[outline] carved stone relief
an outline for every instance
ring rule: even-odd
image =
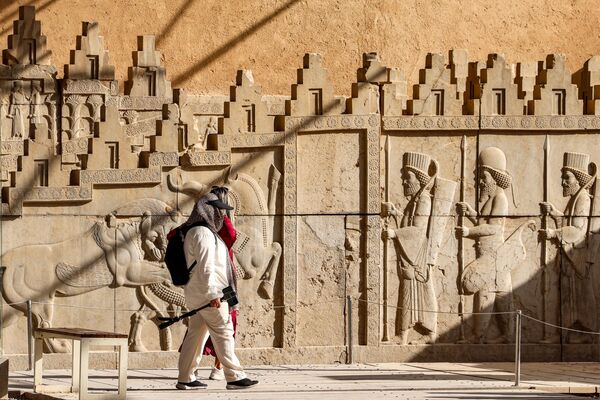
[[[438,163],[427,154],[412,152],[403,153],[402,180],[404,194],[409,200],[404,210],[398,210],[393,203],[383,203],[382,208],[382,215],[387,218],[393,218],[396,222],[395,226],[388,223],[383,236],[384,240],[393,239],[397,254],[399,273],[402,279],[396,323],[396,333],[401,344],[408,344],[409,329],[419,329],[426,336],[425,343],[434,343],[437,337],[437,315],[438,307],[434,284],[439,249],[442,242],[456,187],[456,182],[441,178]]]
[[[402,68],[388,67],[376,53],[365,53],[349,97],[336,96],[322,55],[307,53],[288,97],[263,94],[249,70],[240,70],[228,94],[199,95],[172,88],[153,35],[140,36],[123,95],[112,64],[97,22],[85,22],[62,79],[57,74],[33,7],[22,7],[0,66],[0,172],[3,231],[4,302],[19,302],[30,298],[51,305],[34,309],[37,326],[49,326],[54,321],[76,324],[79,310],[67,315],[62,308],[83,300],[81,294],[96,290],[94,297],[119,297],[101,328],[129,332],[131,351],[176,350],[183,327],[157,332],[157,317],[178,314],[186,305],[180,289],[172,286],[162,265],[166,233],[190,209],[196,197],[214,184],[229,186],[238,238],[233,250],[241,273],[240,294],[243,304],[238,342],[251,353],[258,347],[280,348],[282,357],[292,362],[307,359],[311,345],[327,349],[310,359],[319,361],[331,353],[343,360],[349,328],[364,360],[377,362],[381,355],[404,357],[410,345],[461,346],[459,352],[485,342],[481,356],[502,357],[504,347],[493,344],[513,341],[511,325],[516,309],[547,322],[583,331],[598,330],[600,281],[594,262],[600,249],[596,181],[600,61],[594,56],[574,75],[567,69],[564,56],[555,53],[542,62],[531,60],[511,65],[503,55],[493,54],[484,62],[469,60],[466,50],[452,50],[448,56],[429,53],[410,96]],[[538,343],[547,354],[568,353],[579,344],[590,345],[590,335],[563,332],[536,325],[524,331],[524,343]],[[79,232],[65,227],[69,218],[81,218],[82,232],[66,241],[21,238],[12,231],[35,230],[34,216],[59,213],[61,239]],[[3,328],[17,333],[23,308],[3,307]],[[354,306],[352,326],[348,326],[344,314],[345,296],[350,296]],[[50,351],[68,351],[64,342],[47,342]],[[106,216],[113,204],[126,204]],[[422,353],[431,358],[450,352]]]

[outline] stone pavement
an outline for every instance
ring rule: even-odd
[[[194,391],[179,391],[175,389],[176,369],[148,370],[130,370],[128,376],[128,399],[136,400],[217,399],[279,399],[284,397],[289,400],[317,397],[321,399],[532,399],[573,399],[580,398],[567,393],[597,393],[600,385],[600,363],[526,363],[522,365],[521,388],[514,388],[513,364],[501,363],[469,364],[465,363],[389,363],[383,364],[273,366],[260,366],[247,368],[248,374],[260,380],[260,384],[254,388],[242,391],[226,391],[224,382],[207,381],[209,386],[208,390]],[[112,370],[95,370],[90,373],[89,385],[94,390],[116,390],[117,381]],[[32,375],[27,372],[10,372],[9,390],[31,391]],[[52,370],[45,373],[45,383],[68,384],[70,379],[70,370]],[[76,399],[76,394],[54,394],[53,398]],[[209,375],[209,370],[204,368],[205,376]]]

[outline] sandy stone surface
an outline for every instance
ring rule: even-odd
[[[339,0],[257,0],[225,2],[218,0],[116,0],[46,0],[34,3],[38,8],[38,16],[49,35],[49,44],[56,65],[67,63],[75,36],[81,32],[81,21],[99,21],[120,81],[125,77],[138,34],[155,34],[173,87],[185,87],[195,93],[224,94],[239,68],[251,68],[257,81],[263,84],[265,93],[287,95],[299,62],[305,52],[319,52],[325,56],[327,69],[335,72],[332,76],[336,94],[348,95],[362,52],[377,51],[386,64],[399,67],[413,83],[417,83],[418,72],[427,53],[433,51],[445,52],[452,48],[467,48],[473,60],[485,60],[487,54],[493,52],[505,53],[510,62],[542,60],[549,51],[568,54],[568,64],[574,71],[598,50],[600,42],[596,27],[600,12],[595,1],[527,0],[510,0],[499,2],[476,0],[467,2],[414,0],[410,1],[383,0],[373,1]],[[0,43],[5,43],[21,2],[0,0]]]

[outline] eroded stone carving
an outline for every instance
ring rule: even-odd
[[[438,164],[427,154],[408,152],[403,154],[402,181],[404,194],[409,200],[401,216],[401,221],[395,229],[389,228],[384,231],[383,240],[394,239],[398,260],[399,274],[401,281],[401,291],[397,316],[396,331],[401,344],[407,344],[409,330],[414,329],[426,336],[426,343],[435,343],[437,332],[437,315],[438,307],[434,284],[438,252],[449,214],[452,205],[456,183],[439,177]],[[401,214],[392,203],[383,203],[383,217],[396,217]]]
[[[169,281],[170,277],[162,262],[166,245],[166,233],[179,223],[180,214],[161,201],[153,199],[143,199],[134,201],[119,208],[112,213],[108,222],[97,222],[87,231],[65,241],[51,244],[28,245],[9,250],[2,255],[2,266],[6,268],[3,275],[2,290],[4,300],[8,303],[20,303],[2,309],[3,325],[7,326],[15,322],[19,315],[18,311],[25,312],[25,301],[29,299],[33,300],[33,312],[36,327],[50,327],[52,323],[54,298],[58,296],[73,296],[92,291],[109,285],[133,287]],[[64,352],[69,350],[70,344],[63,340],[52,340],[47,342],[48,350],[52,352]],[[141,217],[140,222],[125,222],[115,225],[114,218],[120,215]],[[45,260],[43,264],[32,260]],[[74,249],[86,249],[83,253]]]
[[[597,322],[597,310],[592,267],[595,263],[597,247],[597,240],[590,233],[590,217],[592,213],[592,201],[593,195],[589,191],[592,186],[595,190],[596,174],[596,165],[589,162],[590,156],[582,153],[564,152],[561,182],[563,196],[569,198],[565,211],[561,212],[549,202],[540,203],[542,214],[550,216],[555,223],[555,228],[548,227],[539,231],[543,240],[553,240],[560,247],[562,256],[555,261],[559,264],[561,292],[561,325],[571,328],[589,331],[595,331]],[[565,332],[565,337],[569,343],[591,342],[591,335],[581,335],[574,332]]]
[[[273,298],[273,290],[282,251],[281,243],[273,241],[274,215],[278,188],[281,174],[273,164],[270,171],[268,202],[256,180],[250,176],[241,172],[234,175],[229,174],[225,182],[226,186],[230,188],[229,195],[230,202],[234,209],[235,218],[234,222],[237,232],[237,239],[233,247],[233,251],[239,268],[244,272],[244,279],[249,279],[257,276],[261,281],[258,291],[261,296],[269,299]],[[170,180],[172,188],[177,191],[196,196],[208,190],[204,185],[198,182],[187,182],[182,185]]]
[[[525,251],[521,237],[523,229],[527,226],[531,229],[536,226],[534,222],[530,221],[521,225],[505,239],[505,218],[509,213],[509,202],[505,192],[512,183],[512,178],[506,168],[506,157],[503,151],[495,147],[488,147],[479,154],[480,200],[481,206],[478,212],[465,202],[457,203],[458,212],[467,217],[475,226],[474,227],[456,226],[456,233],[460,236],[475,240],[476,259],[466,266],[460,280],[464,293],[474,295],[474,312],[483,313],[475,316],[475,339],[478,343],[491,342],[509,342],[510,334],[510,314],[497,314],[493,316],[498,321],[499,337],[491,340],[486,338],[486,332],[492,318],[491,312],[508,312],[513,311],[512,283],[511,272],[525,257]]]
[[[236,86],[232,88],[232,95],[230,101],[225,103],[225,115],[223,121],[223,134],[231,134],[265,132],[270,132],[274,131],[274,117],[269,115],[266,105],[262,100],[261,86],[255,85],[253,76],[251,70],[242,70],[237,72]]]
[[[415,85],[413,93],[413,99],[409,100],[407,110],[408,114],[421,115],[463,115],[463,109],[465,85],[467,75],[467,68],[468,56],[465,50],[455,50],[451,52],[451,63],[447,65],[445,57],[441,54],[428,54],[426,61],[426,68],[421,70],[419,85]]]
[[[531,115],[581,115],[583,112],[583,101],[578,98],[578,90],[577,85],[572,84],[572,76],[566,65],[566,59],[564,55],[560,54],[552,54],[547,56],[544,67],[539,70],[537,77],[537,82],[534,88],[533,99],[529,101],[528,112]]]
[[[333,88],[332,84],[328,81],[327,73],[322,64],[323,60],[321,55],[316,53],[309,53],[304,56],[303,63],[303,68],[298,70],[298,83],[292,86],[292,93],[291,100],[285,105],[288,111],[286,115],[299,116],[330,115],[341,114],[345,108],[345,99],[334,96]]]
[[[47,47],[47,38],[41,32],[41,22],[35,19],[35,6],[21,6],[19,9],[19,20],[14,23],[14,33],[8,36],[8,49],[3,50],[3,63],[7,65],[50,65],[51,52]]]

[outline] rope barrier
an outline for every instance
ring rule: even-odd
[[[567,331],[581,333],[585,334],[600,335],[600,332],[592,331],[587,331],[579,330],[571,328],[564,327],[550,323],[537,319],[526,314],[522,314],[522,316],[539,323],[559,329]]]
[[[440,311],[417,309],[397,306],[370,301],[365,300],[357,298],[358,301],[370,304],[374,304],[376,305],[409,311],[415,311],[427,313],[447,314],[458,315],[462,315],[466,314],[473,315],[491,315],[516,314],[518,311],[493,312],[461,312],[463,313],[448,311]]]
[[[175,310],[157,309],[146,309],[146,310],[138,308],[134,309],[117,309],[105,307],[97,307],[83,306],[64,304],[59,304],[47,302],[40,302],[32,301],[31,304],[47,305],[51,305],[55,307],[64,308],[84,309],[91,310],[105,311],[124,312],[136,312],[140,311],[153,312],[172,312]],[[305,307],[312,307],[317,305],[344,302],[346,298],[339,298],[334,300],[328,301],[324,301],[313,303],[303,304],[299,304],[295,306],[277,305],[269,304],[268,307],[272,309],[282,309],[288,307],[302,308]],[[15,303],[3,303],[3,305],[9,305],[9,306],[22,304],[26,304],[28,302],[19,302]]]
[[[352,299],[364,303],[408,311],[414,311],[419,312],[452,315],[512,315],[517,314],[517,311],[494,312],[465,312],[461,313],[452,311],[428,310],[405,307],[391,305],[357,298]],[[93,310],[102,311],[125,312],[160,312],[169,313],[175,310],[157,309],[116,309],[104,307],[98,307],[82,306],[44,302],[38,302],[32,301],[32,304],[47,305],[53,305],[54,307]],[[336,299],[305,304],[300,304],[293,306],[268,304],[268,307],[274,310],[288,308],[301,308],[312,307],[324,304],[345,303],[345,298],[341,297]],[[600,336],[600,332],[592,331],[587,331],[570,328],[550,323],[536,318],[522,312],[522,316],[535,322],[561,330],[585,334],[597,335]],[[3,303],[3,305],[11,306],[28,304],[24,300],[23,302],[7,303]]]

